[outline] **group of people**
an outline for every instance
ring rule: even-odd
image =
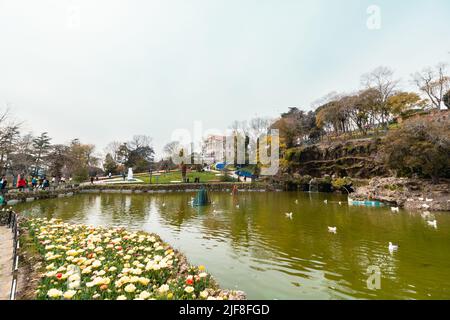
[[[44,190],[50,187],[50,181],[46,178],[48,177],[43,177],[41,178],[33,176],[31,179],[31,186],[30,184],[28,180],[23,176],[19,175],[17,181],[16,186],[19,190],[23,190],[30,187],[30,185],[32,189],[42,189]],[[53,181],[54,183],[54,179],[53,177]]]
[[[34,189],[42,189],[44,190],[49,188],[51,184],[56,184],[56,179],[54,176],[51,181],[46,177],[40,177],[32,176],[30,182],[24,175],[19,175],[16,181],[14,186],[14,182],[13,186],[22,191],[27,188]],[[0,190],[3,195],[8,188],[9,183],[5,175],[1,177],[0,184]],[[62,176],[59,180],[60,183],[66,183],[66,179]]]

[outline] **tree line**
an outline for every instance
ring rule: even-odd
[[[106,158],[102,161],[101,157],[96,151],[95,145],[83,143],[78,139],[74,139],[65,144],[52,143],[52,139],[46,131],[36,136],[31,133],[21,134],[23,124],[11,119],[9,109],[0,115],[0,168],[2,176],[10,176],[14,179],[19,175],[27,177],[54,177],[56,181],[63,177],[67,179],[71,178],[75,182],[84,182],[91,176],[97,176],[105,173],[117,174],[129,167],[139,170],[147,170],[153,161],[154,153],[150,137],[143,135],[136,135],[128,142],[121,143],[115,142],[108,144]]]

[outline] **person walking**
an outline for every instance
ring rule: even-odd
[[[48,179],[45,177],[43,181],[42,187],[44,191],[45,189],[50,187],[50,183]]]
[[[33,189],[36,188],[37,184],[37,180],[36,177],[32,177],[31,184]]]
[[[6,193],[7,189],[8,182],[5,176],[2,176],[1,181],[0,188],[2,196],[3,195]]]

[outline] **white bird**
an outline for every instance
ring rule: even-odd
[[[333,233],[337,233],[337,227],[328,227],[328,232]]]
[[[437,228],[437,220],[432,220],[434,221],[427,221],[428,225],[435,228],[436,230]]]
[[[397,207],[391,207],[391,211],[394,212],[399,212],[399,208]]]
[[[161,205],[164,207],[167,205],[164,203]]]
[[[389,247],[388,247],[390,252],[392,253],[393,252],[398,250],[398,245],[395,245],[391,243],[393,242],[389,242]]]
[[[287,218],[292,219],[293,217],[293,213],[291,212],[289,213],[287,213],[285,214]]]
[[[428,202],[432,202],[435,200],[426,198],[426,200],[424,201]]]
[[[324,200],[324,203],[327,204],[328,202],[328,200]]]
[[[340,200],[339,205],[342,205],[342,202]]]
[[[297,200],[295,200],[295,204],[298,204],[300,202]]]
[[[418,198],[419,201],[424,201],[424,198]]]
[[[240,206],[239,205],[235,205],[237,206],[235,207],[239,209]]]

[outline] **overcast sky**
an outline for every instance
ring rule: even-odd
[[[450,61],[450,0],[381,0],[377,1],[351,0],[169,0],[116,1],[112,0],[38,0],[0,0],[0,107],[9,106],[15,117],[26,122],[23,130],[37,133],[48,131],[56,143],[65,142],[77,137],[83,142],[96,144],[100,152],[109,141],[126,141],[134,134],[152,135],[157,151],[169,140],[174,129],[181,128],[192,129],[195,120],[203,121],[204,128],[226,129],[234,119],[245,120],[257,116],[275,117],[292,105],[308,110],[312,102],[331,91],[350,91],[360,88],[360,75],[380,65],[391,66],[406,87],[410,74],[426,66]],[[367,28],[367,7],[377,4],[381,10],[381,29]]]

